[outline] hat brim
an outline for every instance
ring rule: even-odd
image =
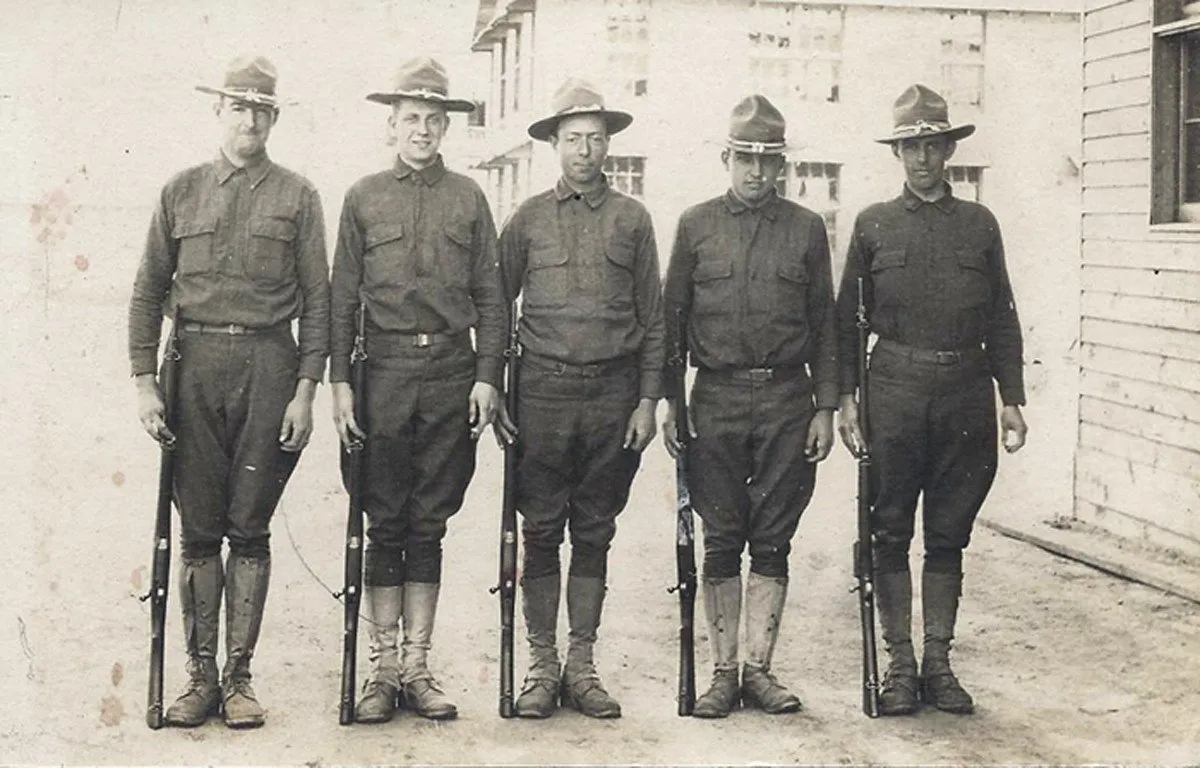
[[[412,100],[425,102],[441,106],[448,112],[468,113],[475,111],[475,104],[470,101],[437,96],[426,93],[402,92],[375,92],[366,96],[366,100],[386,105],[393,105],[404,100]]]
[[[530,125],[528,129],[528,135],[537,140],[548,141],[563,120],[574,117],[592,115],[597,115],[602,117],[605,123],[607,133],[611,136],[625,129],[634,121],[631,114],[615,110],[587,110],[569,112],[556,115],[537,121]]]
[[[205,93],[219,95],[240,102],[270,107],[278,109],[282,102],[272,95],[235,89],[231,89],[197,85],[195,90]]]
[[[973,134],[977,128],[972,124],[963,124],[938,130],[923,130],[917,133],[910,133],[883,138],[875,139],[876,143],[889,144],[894,144],[906,139],[923,138],[944,135],[955,141],[966,138]]]

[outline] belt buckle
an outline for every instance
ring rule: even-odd
[[[424,333],[417,333],[414,338],[414,346],[418,348],[426,348],[432,346],[433,341],[432,334]]]
[[[961,354],[956,351],[937,351],[935,354],[935,362],[939,365],[947,365],[958,364],[961,360]]]
[[[758,382],[771,381],[774,376],[774,369],[769,367],[762,367],[758,368],[751,368],[748,372],[750,380],[754,382]]]

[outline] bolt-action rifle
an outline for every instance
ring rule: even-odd
[[[364,440],[353,438],[349,445],[345,446],[347,465],[347,486],[349,501],[345,543],[345,558],[344,585],[341,594],[344,604],[343,645],[339,721],[340,725],[350,725],[355,719],[356,658],[363,575],[363,530]],[[367,369],[367,356],[365,336],[365,304],[359,304],[356,334],[350,357],[354,417],[360,429],[366,432]]]
[[[871,467],[868,371],[868,343],[870,330],[865,303],[864,282],[860,276],[857,281],[858,300],[856,312],[858,382],[858,425],[863,442],[862,451],[858,457],[857,492],[857,539],[853,547],[854,573],[857,583],[854,590],[858,593],[862,642],[862,710],[869,717],[877,717],[879,713],[879,688],[875,626],[875,606],[873,540],[871,525],[872,504],[871,499],[870,472]]]

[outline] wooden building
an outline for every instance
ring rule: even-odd
[[[1084,22],[1082,279],[1079,425],[1074,508],[1076,517],[1117,533],[1200,555],[1200,3],[1180,0],[1086,0]]]

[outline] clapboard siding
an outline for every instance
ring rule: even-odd
[[[1076,489],[1078,497],[1093,504],[1131,513],[1136,511],[1142,513],[1137,517],[1153,519],[1158,526],[1170,520],[1170,530],[1200,543],[1200,516],[1193,513],[1200,508],[1200,481],[1150,466],[1126,460],[1094,449],[1081,447],[1077,458]]]
[[[1144,78],[1149,71],[1151,58],[1149,48],[1089,61],[1084,66],[1084,85],[1089,88],[1101,84],[1140,78]]]
[[[1086,317],[1081,318],[1081,341],[1095,343],[1133,351],[1153,351],[1168,357],[1200,362],[1200,333],[1150,326],[1135,325]]]
[[[1149,186],[1085,187],[1083,194],[1083,213],[1137,213],[1148,215],[1149,211],[1150,193]]]
[[[1082,178],[1084,187],[1089,190],[1104,187],[1123,187],[1138,186],[1148,188],[1150,179],[1150,174],[1146,163],[1140,160],[1110,160],[1084,163]]]
[[[1082,369],[1115,374],[1200,393],[1200,362],[1168,358],[1156,353],[1126,350],[1093,343],[1083,344],[1080,361]]]
[[[1083,105],[1085,114],[1131,106],[1144,106],[1150,104],[1150,78],[1143,76],[1094,85],[1085,90]]]
[[[1075,482],[1075,516],[1121,535],[1135,536],[1200,554],[1200,229],[1150,227],[1149,212],[1153,193],[1150,136],[1153,84],[1151,80],[1153,0],[1095,0],[1085,5],[1082,111],[1082,184],[1079,412]]]
[[[1134,268],[1130,269],[1095,266],[1084,266],[1082,274],[1083,292],[1096,291],[1138,296],[1175,299],[1200,303],[1200,273],[1186,270],[1170,270],[1159,268]],[[1192,326],[1191,330],[1197,330],[1197,326]]]
[[[1127,240],[1101,240],[1093,238],[1086,239],[1083,243],[1082,253],[1085,271],[1089,265],[1104,266],[1131,267],[1179,271],[1194,270],[1200,257],[1200,244],[1194,241],[1175,241],[1134,239],[1140,233],[1132,232]]]

